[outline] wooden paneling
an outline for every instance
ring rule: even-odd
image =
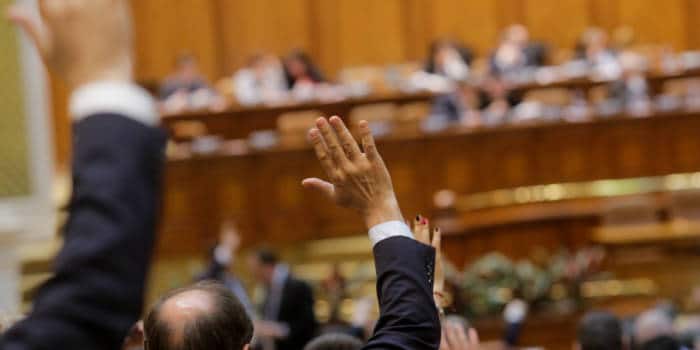
[[[271,0],[242,1],[222,0],[213,0],[217,5],[217,13],[219,17],[220,31],[222,37],[220,51],[224,65],[225,73],[231,73],[233,69],[242,66],[251,54],[266,52],[281,55],[293,49],[301,49],[308,50],[312,49],[311,20],[311,0],[287,0],[283,1]]]
[[[544,123],[467,131],[463,130],[450,130],[437,134],[391,137],[380,141],[378,145],[392,174],[396,191],[406,218],[420,213],[429,215],[433,208],[432,195],[441,189],[452,189],[464,195],[499,189],[567,182],[625,178],[700,171],[700,159],[696,155],[699,148],[700,119],[698,113],[680,114],[645,118],[609,118],[574,124],[558,123]],[[311,149],[294,147],[265,151],[253,151],[239,155],[215,155],[169,162],[161,252],[165,254],[192,254],[205,250],[205,243],[215,237],[217,224],[221,218],[229,216],[242,220],[241,230],[248,243],[284,244],[289,242],[357,234],[363,231],[361,220],[350,211],[338,209],[317,195],[303,190],[299,183],[304,177],[323,176]],[[507,230],[493,227],[493,239],[480,240],[479,252],[499,247],[517,256],[528,253],[524,246],[507,246]],[[577,226],[563,227],[556,228],[564,236],[532,233],[533,242],[550,247],[568,237],[576,237]],[[189,235],[184,241],[176,238],[185,232]],[[475,244],[475,240],[467,239],[465,245]]]
[[[571,48],[581,34],[591,23],[588,4],[589,0],[524,0],[524,20],[521,22],[526,25],[530,30],[532,39],[545,42],[555,48]]]
[[[637,34],[637,38],[639,43],[670,44],[677,49],[682,49],[687,47],[687,37],[690,26],[693,26],[697,20],[687,23],[685,13],[689,8],[688,3],[693,1],[679,0],[668,0],[661,2],[653,0],[618,0],[619,10],[619,20],[618,25],[627,25],[632,27]]]
[[[282,54],[294,48],[307,49],[332,78],[343,66],[374,64],[384,64],[424,58],[430,41],[440,37],[449,37],[461,40],[481,54],[488,54],[496,44],[502,29],[509,24],[523,23],[531,29],[533,38],[544,41],[555,47],[571,48],[585,27],[596,25],[609,30],[625,25],[635,29],[640,42],[669,43],[678,49],[700,46],[699,33],[694,23],[700,14],[700,6],[693,0],[672,0],[661,2],[654,0],[503,0],[477,1],[453,0],[252,0],[132,0],[136,20],[138,43],[138,76],[145,79],[161,78],[168,73],[177,54],[184,51],[193,52],[201,59],[204,72],[212,79],[228,74],[242,65],[251,54],[261,52]]]
[[[641,43],[669,43],[677,49],[700,48],[700,31],[696,23],[700,15],[700,6],[696,0],[492,0],[486,1],[464,0],[207,0],[132,0],[136,29],[137,77],[142,80],[159,80],[171,71],[175,59],[180,53],[191,52],[200,59],[203,73],[212,80],[228,75],[243,64],[250,55],[261,51],[282,54],[293,48],[307,49],[331,79],[343,67],[352,65],[385,64],[425,58],[428,45],[433,38],[450,37],[462,40],[481,54],[488,54],[496,43],[503,28],[511,23],[522,23],[530,27],[533,37],[556,46],[571,48],[580,32],[588,26],[597,25],[609,30],[625,25],[633,27]],[[59,167],[68,159],[66,141],[67,117],[56,118]],[[65,116],[65,102],[55,101],[54,116]],[[53,98],[65,100],[65,94],[58,93]]]

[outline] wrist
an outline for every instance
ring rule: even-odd
[[[74,90],[82,86],[97,82],[133,82],[133,68],[130,61],[127,60],[106,68],[97,70],[88,69],[88,70],[74,72],[66,77],[66,81]]]
[[[379,202],[366,210],[363,215],[366,226],[368,229],[380,224],[391,221],[397,221],[404,222],[398,203],[395,197],[393,195],[388,198]]]

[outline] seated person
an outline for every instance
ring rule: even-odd
[[[546,56],[546,49],[540,44],[530,42],[529,32],[525,26],[516,24],[509,27],[505,30],[499,45],[491,57],[490,62],[490,68],[491,74],[507,77],[517,74],[529,68],[538,67],[545,64]]]
[[[177,93],[183,92],[188,93],[194,93],[200,90],[207,90],[209,87],[204,78],[200,73],[197,59],[192,54],[182,54],[177,58],[174,72],[163,81],[160,90],[160,98],[165,100]]]
[[[294,98],[298,100],[307,100],[312,98],[314,94],[314,88],[317,84],[324,83],[326,80],[320,71],[315,65],[307,53],[300,50],[295,50],[284,58],[283,63],[287,85],[287,88],[292,91]]]
[[[186,54],[177,57],[175,71],[165,79],[160,88],[160,98],[163,103],[165,110],[171,112],[176,112],[191,108],[195,109],[207,107],[216,102],[216,95],[200,72],[197,60],[193,55]]]
[[[622,71],[616,52],[610,47],[609,40],[607,33],[600,28],[594,27],[586,30],[583,34],[577,45],[576,52],[576,59],[586,61],[593,71],[593,74],[597,77],[605,79],[616,79],[621,75]]]
[[[233,78],[233,86],[235,96],[240,104],[245,105],[253,105],[263,103],[274,103],[282,101],[286,96],[287,84],[284,70],[279,59],[273,55],[263,54],[251,57],[246,67],[236,72]]]
[[[447,40],[435,40],[430,47],[428,61],[424,70],[428,73],[438,75],[454,81],[463,81],[469,76],[469,66],[472,60],[472,54],[470,50],[451,41]]]
[[[633,337],[635,348],[644,350],[648,349],[669,350],[681,350],[680,342],[676,339],[673,321],[668,314],[659,309],[653,309],[640,314],[634,324],[634,332]]]
[[[578,326],[575,350],[621,350],[624,348],[623,343],[623,329],[621,321],[613,314],[606,312],[589,312],[583,317]]]
[[[650,88],[645,73],[645,67],[646,63],[644,59],[641,55],[630,52],[626,52],[620,55],[620,61],[622,68],[622,75],[619,79],[609,84],[608,89],[608,96],[610,100],[614,101],[632,113],[644,113],[650,111]]]
[[[468,81],[462,81],[458,83],[456,90],[452,93],[437,97],[433,103],[431,113],[431,117],[443,118],[450,123],[460,123],[470,126],[476,126],[480,124],[481,120],[480,109],[484,103],[482,94],[478,86]]]

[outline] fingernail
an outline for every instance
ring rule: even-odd
[[[426,225],[428,224],[428,219],[426,218],[422,218],[421,224]]]
[[[435,227],[434,230],[435,233],[439,232],[441,230],[437,227]]]

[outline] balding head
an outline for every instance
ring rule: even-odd
[[[233,294],[220,284],[211,282],[202,282],[193,286],[171,292],[160,300],[149,313],[144,323],[146,343],[146,350],[203,350],[207,349],[242,350],[251,341],[253,329],[252,323],[243,307]]]

